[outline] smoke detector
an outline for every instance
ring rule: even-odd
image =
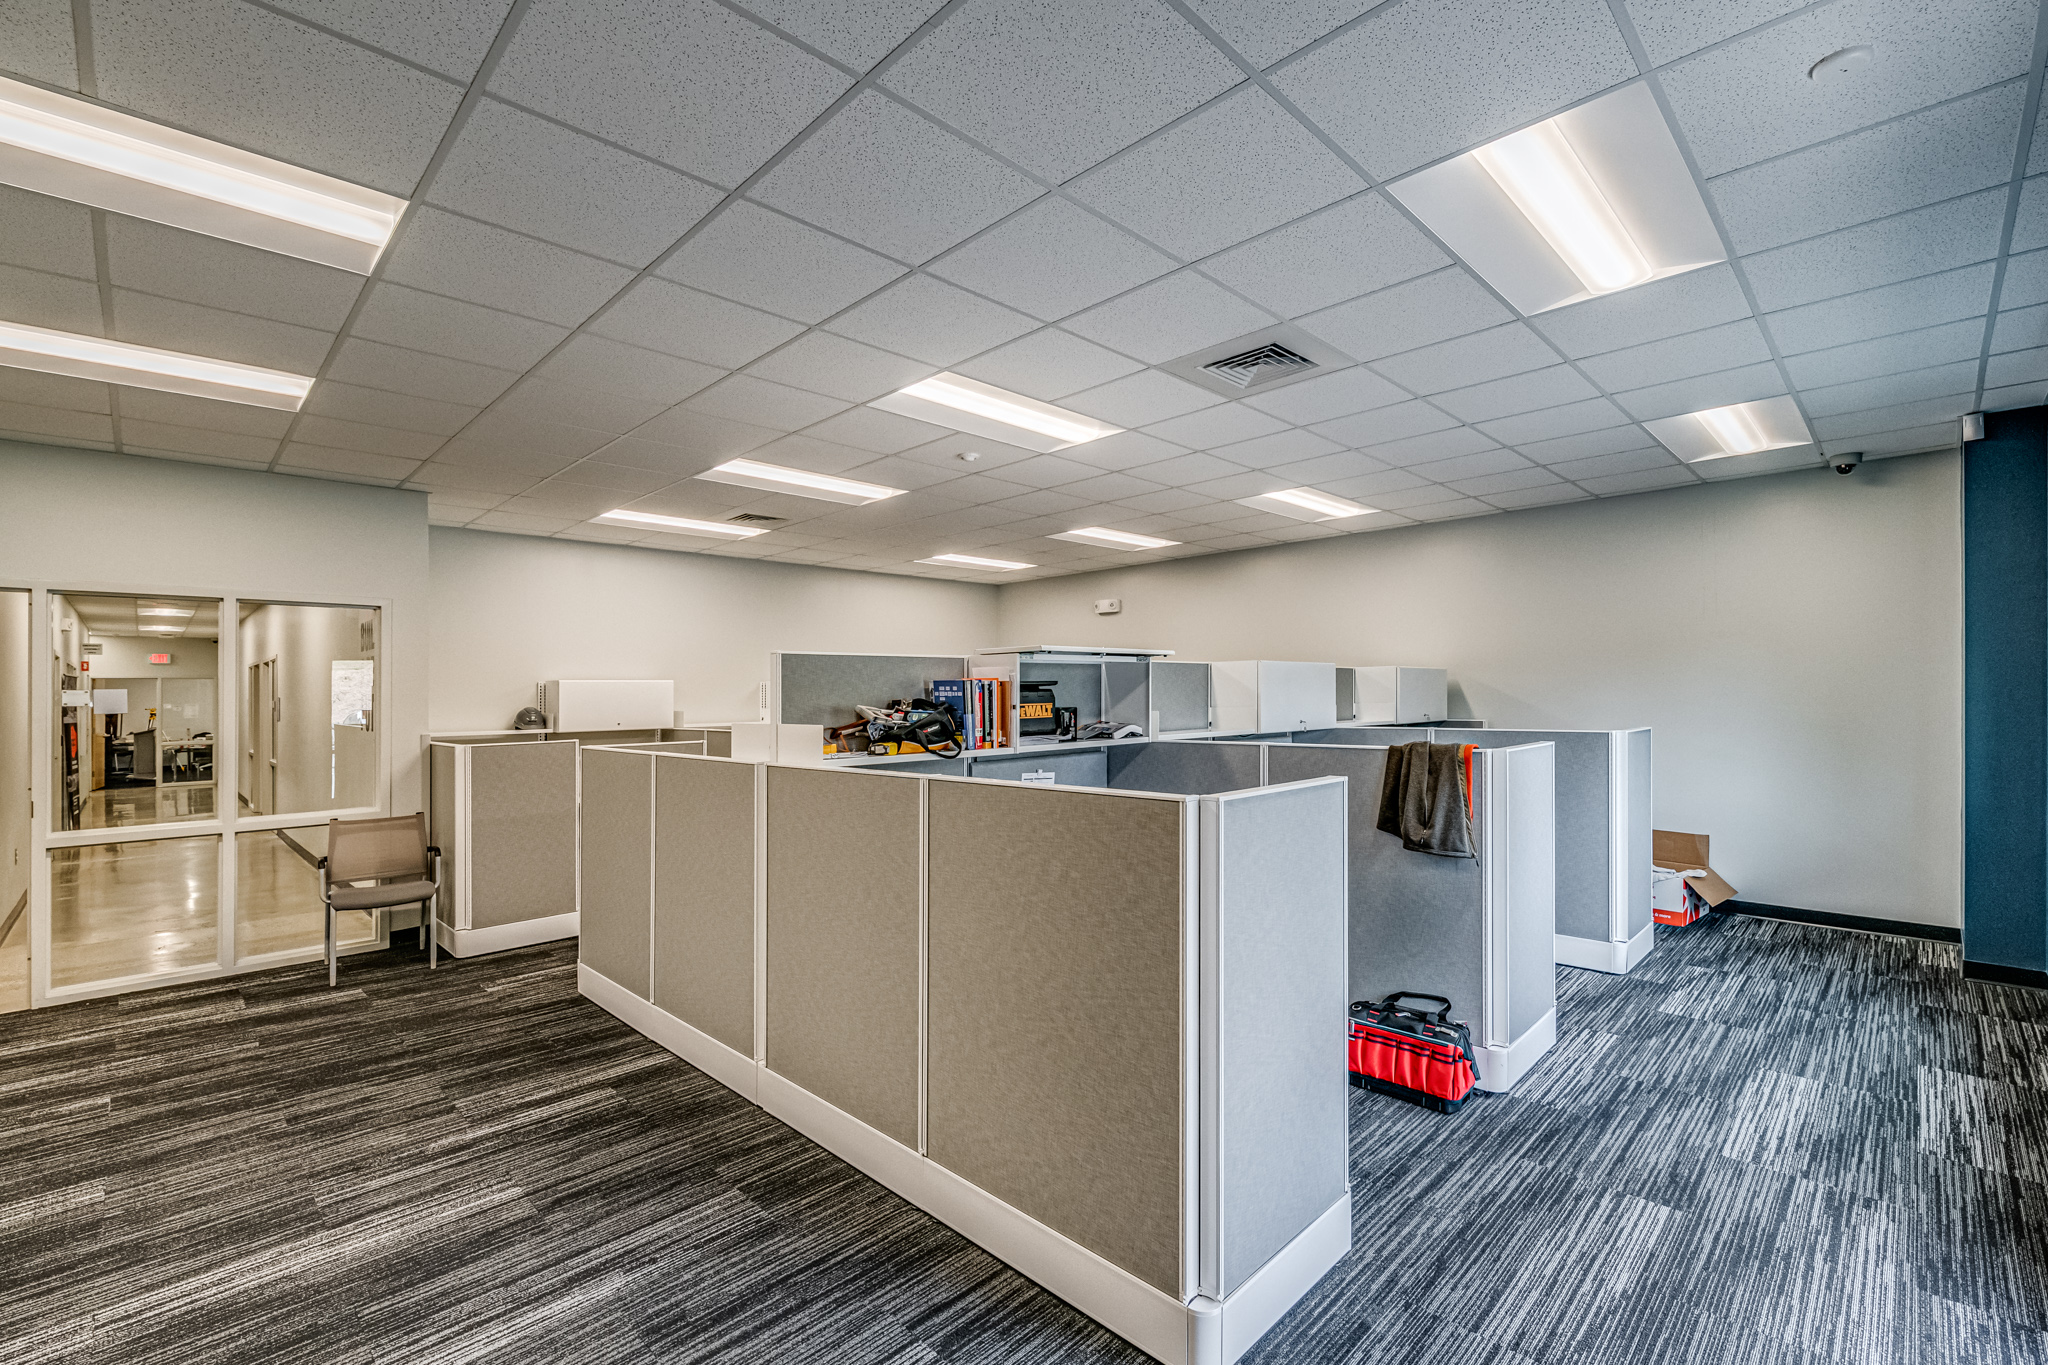
[[[1284,386],[1312,376],[1349,365],[1349,359],[1294,326],[1280,325],[1215,345],[1161,365],[1161,369],[1227,397],[1238,398]]]

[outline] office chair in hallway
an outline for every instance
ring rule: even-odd
[[[416,903],[422,906],[421,936],[430,953],[430,970],[437,968],[438,942],[434,931],[441,880],[441,850],[428,844],[424,814],[329,822],[327,855],[317,862],[325,911],[325,942],[330,988],[337,984],[336,912],[378,910]]]

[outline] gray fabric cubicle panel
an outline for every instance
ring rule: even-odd
[[[1185,795],[1213,794],[1258,787],[1261,783],[1260,746],[1252,743],[1169,741],[1115,746],[1108,750],[1108,786],[1121,790],[1158,792]]]
[[[580,959],[584,964],[644,999],[650,994],[652,768],[657,760],[652,755],[585,750],[582,754],[582,906],[580,924]]]
[[[766,1063],[772,1071],[913,1149],[918,1141],[919,850],[920,780],[865,773],[771,766],[768,770]]]
[[[429,778],[429,842],[442,850],[442,890],[438,900],[437,916],[439,923],[455,923],[455,907],[458,903],[458,841],[461,835],[456,817],[456,769],[458,757],[452,746],[438,742],[428,746]]]
[[[932,759],[891,764],[884,769],[888,773],[919,776],[934,775],[966,776],[969,759],[965,757],[946,759]]]
[[[1434,722],[1434,728],[1441,729],[1452,729],[1475,730],[1487,728],[1487,723],[1484,719],[1466,718],[1454,718]]]
[[[1646,728],[1627,732],[1629,849],[1628,854],[1629,891],[1627,929],[1631,938],[1652,924],[1651,897],[1651,880],[1654,810],[1652,751],[1653,732]]]
[[[1102,666],[1103,690],[1107,702],[1103,719],[1118,724],[1132,724],[1149,728],[1150,714],[1149,680],[1151,669],[1149,662],[1105,661]]]
[[[1349,721],[1355,719],[1357,711],[1356,694],[1356,672],[1354,668],[1339,667],[1336,671],[1336,695],[1335,716],[1338,721]]]
[[[576,911],[577,745],[570,741],[551,742],[476,747],[471,750],[469,808],[470,928],[486,928],[570,913]]]
[[[1056,785],[1102,788],[1110,786],[1106,754],[1100,748],[1072,752],[1050,745],[1025,754],[976,759],[972,762],[968,775],[978,778],[1021,781],[1025,773],[1053,772]]]
[[[1206,663],[1162,661],[1151,664],[1151,706],[1159,715],[1159,727],[1162,732],[1207,730],[1210,723],[1210,669]]]
[[[635,752],[661,754],[703,756],[707,755],[707,746],[703,740],[673,740],[631,745]]]
[[[1218,801],[1220,853],[1216,934],[1221,963],[1222,1268],[1224,1293],[1231,1293],[1345,1194],[1348,1164],[1346,1030],[1347,803],[1344,785],[1328,783],[1236,794]]]
[[[1611,812],[1612,800],[1611,740],[1609,731],[1534,730],[1485,730],[1455,741],[1491,750],[1545,742],[1555,745],[1555,933],[1600,942],[1610,941],[1612,934],[1610,915],[1612,878]]]
[[[846,655],[782,653],[779,699],[782,714],[774,718],[785,724],[843,725],[854,721],[856,704],[880,705],[892,699],[906,699],[925,694],[932,680],[967,677],[965,656]]]
[[[1098,663],[1056,663],[1019,661],[1019,675],[1023,682],[1050,682],[1054,684],[1055,706],[1077,710],[1077,724],[1084,726],[1102,720],[1103,681],[1102,666]]]
[[[655,836],[652,901],[653,1003],[732,1049],[753,1057],[754,849],[754,769],[753,765],[678,757],[655,761]]]
[[[643,745],[663,742],[663,732],[658,729],[615,729],[611,730],[573,732],[567,731],[547,732],[541,737],[547,741],[574,740],[584,745]]]
[[[1477,1023],[1484,1007],[1483,902],[1478,860],[1446,858],[1405,850],[1399,839],[1376,828],[1380,789],[1385,767],[1385,749],[1342,746],[1273,745],[1268,751],[1268,780],[1275,784],[1332,775],[1348,778],[1350,894],[1349,999],[1378,998],[1396,990],[1411,990],[1450,997],[1457,1017]]]
[[[1510,789],[1506,806],[1509,824],[1509,901],[1506,926],[1508,966],[1508,1037],[1519,1038],[1556,1006],[1555,933],[1555,792],[1555,742],[1539,742],[1493,754],[1498,778],[1503,760]],[[1489,802],[1489,813],[1499,811],[1500,804]],[[1604,940],[1609,932],[1604,924],[1598,937]]]
[[[927,1156],[937,1163],[1176,1299],[1180,1280],[1182,803],[1163,799],[938,780],[929,783]]]
[[[1297,731],[1287,737],[1292,743],[1310,745],[1391,746],[1427,740],[1430,736],[1427,729],[1400,727],[1381,727],[1376,726]]]

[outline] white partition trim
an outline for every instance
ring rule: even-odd
[[[752,1050],[754,1062],[766,1065],[768,920],[767,764],[755,764],[753,795],[753,982],[752,997],[753,1011]]]
[[[1621,956],[1620,947],[1629,941],[1627,922],[1631,892],[1629,873],[1629,764],[1627,731],[1609,731],[1609,855],[1610,875],[1609,900],[1610,942],[1618,948],[1615,957]],[[1627,967],[1617,964],[1600,970],[1625,971]]]
[[[577,964],[579,992],[635,1030],[705,1072],[715,1080],[751,1100],[756,1098],[756,1064],[743,1054],[714,1039],[582,963]]]
[[[1639,932],[1622,947],[1620,971],[1625,973],[1642,960],[1654,949],[1656,925],[1654,921]]]
[[[1182,799],[1181,1032],[1182,1036],[1181,1121],[1182,1152],[1180,1165],[1181,1215],[1180,1293],[1183,1301],[1193,1300],[1199,1292],[1203,1196],[1201,1184],[1203,1114],[1201,1110],[1203,993],[1200,969],[1202,958],[1202,917],[1207,869],[1203,854],[1203,825],[1199,797]]]
[[[918,783],[918,973],[917,996],[918,1020],[917,1045],[917,1151],[922,1157],[928,1149],[929,929],[929,875],[930,783]]]
[[[1625,974],[1654,948],[1654,923],[1624,942],[1599,941],[1561,934],[1555,936],[1556,960],[1561,965],[1594,970],[1613,974]]]
[[[1521,1037],[1505,1045],[1485,1045],[1476,1049],[1478,1054],[1479,1088],[1496,1093],[1506,1093],[1556,1042],[1556,1011],[1554,1007],[1526,1031]]]
[[[1219,1301],[1223,1298],[1223,1207],[1222,1022],[1223,976],[1221,956],[1221,886],[1222,838],[1220,801],[1214,796],[1200,797],[1200,863],[1198,1003],[1200,1065],[1198,1087],[1194,1092],[1199,1119],[1198,1205],[1200,1209],[1197,1289],[1202,1296]]]
[[[580,911],[476,929],[452,928],[444,924],[437,935],[444,949],[458,958],[479,956],[537,944],[578,937],[580,933]]]
[[[1268,1332],[1352,1248],[1352,1198],[1349,1191],[1270,1259],[1221,1304],[1218,1352],[1213,1361],[1191,1351],[1191,1365],[1232,1365]]]
[[[1508,923],[1512,881],[1510,852],[1510,796],[1502,750],[1477,750],[1474,754],[1472,798],[1478,826],[1475,841],[1481,869],[1482,945],[1484,996],[1479,1043],[1482,1053],[1489,1049],[1503,1049],[1508,1045],[1509,994]]]
[[[457,881],[454,911],[453,929],[463,932],[471,931],[471,856],[473,841],[471,834],[471,746],[452,746],[455,754],[454,792],[455,806]]]

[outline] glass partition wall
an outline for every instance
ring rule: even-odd
[[[43,800],[33,825],[40,885],[30,885],[27,980],[36,1003],[109,993],[318,956],[325,935],[316,868],[330,818],[380,813],[391,755],[377,723],[382,693],[379,607],[49,590],[23,594],[25,684],[43,692],[33,707],[45,757],[26,761],[40,773]],[[377,944],[382,926],[369,914],[342,915],[339,939],[349,948]],[[6,939],[0,935],[0,1009],[6,1008]]]

